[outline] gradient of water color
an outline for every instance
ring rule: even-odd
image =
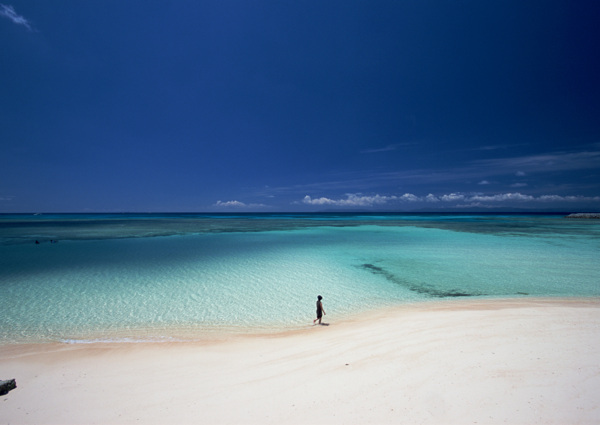
[[[592,220],[571,220],[559,215],[433,215],[281,214],[211,215],[195,214],[121,215],[0,215],[0,343],[54,341],[157,341],[189,339],[215,331],[270,331],[303,327],[312,323],[316,295],[323,295],[328,320],[336,320],[380,307],[415,302],[470,297],[514,297],[537,296],[600,297],[600,222]]]

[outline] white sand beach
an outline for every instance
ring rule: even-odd
[[[309,326],[304,330],[274,335],[230,336],[223,340],[188,343],[51,344],[0,347],[0,379],[16,378],[18,388],[0,398],[0,423],[5,424],[366,424],[600,424],[600,299],[520,299],[461,301],[419,305],[379,311],[354,320],[338,320],[332,312],[324,318],[331,326]]]

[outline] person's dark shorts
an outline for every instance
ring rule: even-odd
[[[321,310],[317,310],[317,318],[322,318],[322,312]]]

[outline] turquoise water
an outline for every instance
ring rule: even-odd
[[[383,306],[425,301],[475,297],[600,296],[600,223],[596,220],[571,220],[559,215],[438,215],[268,214],[246,215],[143,214],[139,215],[0,215],[0,343],[52,341],[156,341],[191,338],[213,331],[277,330],[299,328],[312,323],[316,296],[321,293],[330,322]]]

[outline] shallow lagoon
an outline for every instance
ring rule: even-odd
[[[465,297],[600,296],[600,227],[598,221],[566,219],[556,215],[403,215],[304,214],[206,215],[198,214],[126,215],[104,215],[0,216],[0,342],[193,339],[199,333],[216,331],[267,331],[298,328],[312,323],[316,295],[323,295],[329,321],[385,306]]]

